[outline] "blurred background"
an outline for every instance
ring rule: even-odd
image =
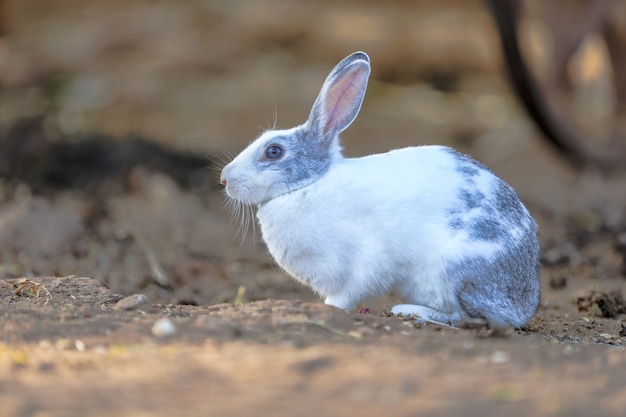
[[[359,118],[342,136],[347,156],[358,156],[410,145],[448,144],[477,158],[514,186],[539,221],[544,247],[558,245],[568,234],[567,219],[576,218],[592,231],[625,225],[626,181],[623,171],[604,172],[600,167],[573,164],[544,139],[510,88],[496,24],[485,2],[460,0],[423,1],[187,0],[107,0],[0,0],[0,278],[33,274],[95,276],[120,293],[145,292],[156,302],[211,303],[272,297],[316,298],[273,267],[258,234],[237,235],[238,219],[230,222],[217,181],[220,167],[268,126],[291,127],[304,121],[327,73],[341,58],[358,49],[369,53],[372,63],[372,80]],[[590,139],[613,121],[620,104],[608,44],[595,33],[582,38],[558,74],[567,74],[568,88],[577,94],[562,105],[571,104],[571,120],[583,120]],[[565,21],[566,12],[541,9],[541,2],[528,2],[519,35],[538,75],[550,73],[558,39],[551,35],[581,26],[573,23],[556,30],[556,23]],[[626,12],[620,2],[610,13],[623,30]],[[571,2],[574,23],[592,2]],[[552,77],[538,77],[549,86],[557,84]]]

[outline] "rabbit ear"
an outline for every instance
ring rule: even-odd
[[[309,126],[315,129],[322,141],[330,143],[337,135],[351,124],[358,114],[365,95],[370,69],[369,59],[368,55],[362,52],[355,52],[342,60],[331,72],[326,79],[311,111],[308,122]]]

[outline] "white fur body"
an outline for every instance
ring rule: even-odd
[[[418,146],[357,158],[344,158],[337,135],[351,124],[358,113],[365,93],[370,69],[367,55],[358,51],[342,60],[327,77],[306,123],[291,129],[266,131],[222,169],[221,182],[230,198],[239,203],[258,206],[257,215],[265,243],[275,260],[285,271],[324,297],[326,303],[345,309],[352,309],[368,298],[392,292],[408,304],[394,307],[392,313],[416,314],[426,320],[455,324],[469,317],[484,318],[492,324],[522,326],[534,315],[539,302],[539,248],[536,236],[536,224],[513,190],[482,164],[445,146]]]
[[[264,240],[277,263],[291,275],[325,297],[327,303],[346,309],[352,309],[362,300],[392,291],[404,301],[451,313],[459,309],[454,283],[447,279],[445,270],[451,261],[469,256],[494,257],[501,246],[496,243],[471,241],[467,233],[451,230],[448,213],[458,206],[457,188],[464,180],[456,170],[457,162],[438,145],[406,148],[360,158],[344,158],[336,162],[320,181],[272,199],[259,207],[257,214]],[[496,178],[488,171],[482,171],[480,181],[489,184]]]

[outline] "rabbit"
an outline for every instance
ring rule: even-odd
[[[539,248],[536,223],[513,189],[481,163],[446,146],[428,145],[409,147],[357,158],[344,158],[338,135],[354,121],[362,105],[370,72],[370,60],[365,52],[355,52],[341,61],[328,75],[305,123],[290,129],[265,131],[221,170],[220,180],[228,197],[239,204],[257,206],[256,215],[264,241],[275,262],[290,275],[324,297],[326,304],[350,311],[367,298],[392,293],[405,302],[392,308],[391,314],[415,315],[423,320],[456,326],[464,320],[481,319],[492,326],[521,327],[529,321],[537,310],[540,296],[539,279]]]

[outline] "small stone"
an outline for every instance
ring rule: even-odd
[[[137,308],[142,305],[147,303],[148,299],[146,295],[142,294],[133,294],[122,299],[116,303],[113,309],[118,310],[132,310]]]
[[[175,326],[171,320],[167,318],[161,318],[154,323],[151,330],[153,335],[157,337],[168,337],[174,335],[176,330]]]
[[[84,342],[80,340],[76,340],[74,345],[75,345],[76,350],[80,351],[81,352],[85,351],[86,347]]]
[[[551,277],[549,283],[549,287],[553,289],[562,289],[566,288],[567,284],[567,278],[563,276],[560,276],[556,277]]]
[[[495,364],[500,364],[504,363],[509,362],[510,358],[510,356],[507,352],[501,351],[497,351],[492,354],[492,355],[490,359],[491,362]]]
[[[546,250],[543,256],[543,262],[547,265],[554,265],[559,263],[562,262],[562,261],[564,257],[561,251],[558,247],[554,247]]]

